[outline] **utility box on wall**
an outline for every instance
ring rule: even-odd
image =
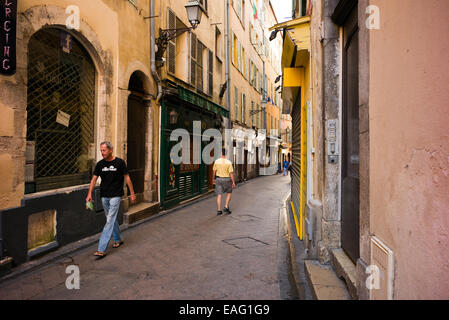
[[[338,162],[339,149],[338,148],[338,138],[337,140],[338,134],[338,121],[334,119],[330,120],[327,120],[327,137],[326,135],[328,146],[328,163],[335,164],[339,163]]]

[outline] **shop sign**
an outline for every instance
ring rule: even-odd
[[[16,70],[16,37],[17,15],[17,0],[0,0],[0,74],[5,75],[11,75],[15,74]]]

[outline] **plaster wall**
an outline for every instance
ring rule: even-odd
[[[207,13],[203,13],[200,24],[192,31],[206,48],[212,51],[213,55],[213,94],[207,98],[221,105],[225,104],[225,99],[219,97],[220,87],[225,81],[225,77],[224,42],[225,38],[224,21],[224,1],[208,1]],[[195,91],[195,88],[189,84],[189,32],[185,32],[176,38],[176,72],[174,76],[167,73],[167,62],[162,69],[162,77],[167,78]],[[175,0],[170,0],[166,1],[157,1],[156,14],[160,15],[157,19],[156,30],[160,27],[164,29],[168,28],[167,20],[168,8],[172,10],[185,27],[191,27],[187,15],[185,7],[186,2]],[[207,93],[208,76],[207,78],[208,64],[208,58],[206,53],[203,54],[203,84],[204,92]],[[218,47],[220,51],[217,58],[216,49],[216,28],[220,31],[221,35],[219,39],[220,43]]]
[[[254,32],[258,35],[260,40],[263,35],[262,25],[259,20],[253,20],[251,6],[249,1],[245,1],[244,18],[242,21],[237,15],[236,10],[236,1],[233,6],[230,0],[230,37],[233,33],[244,49],[246,58],[245,64],[251,61],[259,71],[261,75],[263,71],[263,63],[262,56],[257,52],[256,47],[251,41],[250,37],[249,24],[252,23]],[[254,108],[261,107],[261,93],[257,92],[255,88],[249,83],[249,75],[247,79],[238,69],[238,60],[235,60],[233,64],[231,59],[231,88],[227,88],[231,91],[231,121],[237,120],[241,121],[241,96],[243,92],[246,96],[246,119],[245,124],[251,127],[251,118],[249,113],[251,109],[251,101],[254,101]],[[235,119],[235,86],[238,90],[239,97],[239,117]],[[259,112],[259,116],[260,128],[264,127],[263,122],[263,112]],[[255,126],[257,119],[257,113],[254,117]],[[233,45],[233,39],[231,38],[230,44]],[[269,118],[267,113],[267,124]]]
[[[449,70],[447,24],[449,17],[449,2],[436,0],[423,1],[410,0],[406,1],[370,1],[380,8],[380,30],[370,30],[370,85],[369,89],[370,135],[370,225],[371,233],[377,236],[394,251],[394,299],[449,299],[449,224],[448,214],[449,202],[449,136],[448,132],[449,112],[449,85],[447,70]]]

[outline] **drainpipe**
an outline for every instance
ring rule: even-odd
[[[161,80],[158,73],[156,69],[155,56],[155,23],[154,19],[155,13],[155,0],[150,0],[150,49],[151,71],[152,75],[157,84],[157,96],[155,102],[157,106],[162,96],[162,89]],[[158,146],[158,155],[159,153],[158,162],[158,170],[156,176],[156,188],[158,191],[157,196],[157,200],[160,201],[160,187],[159,183],[160,171],[160,146]],[[161,112],[159,112],[159,135],[160,133],[160,122]],[[150,198],[153,198],[152,194]],[[154,144],[152,147],[154,148]]]
[[[230,26],[229,21],[229,0],[225,0],[225,39],[226,57],[226,61],[225,65],[226,71],[226,82],[227,86],[226,93],[226,100],[227,106],[229,113],[229,118],[227,128],[230,129],[231,127],[231,90],[230,67],[231,56],[230,49],[230,43],[229,34],[230,34],[229,30]]]
[[[158,74],[156,69],[155,58],[155,28],[154,15],[155,8],[154,8],[156,0],[150,0],[150,45],[151,67],[151,73],[157,84],[157,94],[156,103],[158,103],[162,96],[162,90],[161,81]]]

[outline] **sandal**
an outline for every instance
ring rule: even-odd
[[[94,256],[98,257],[98,259],[100,259],[106,256],[107,254],[104,252],[96,251],[94,254]]]
[[[118,241],[120,242],[115,242],[112,246],[113,248],[117,248],[124,244],[124,242],[122,241]]]

